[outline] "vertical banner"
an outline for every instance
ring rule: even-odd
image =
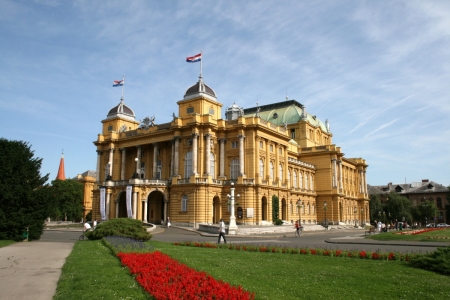
[[[101,219],[104,220],[106,219],[105,208],[105,192],[106,192],[104,187],[101,187],[100,190],[100,207]]]
[[[133,217],[132,210],[132,200],[131,202],[132,196],[132,186],[128,185],[126,189],[126,200],[127,214],[128,218],[132,218]]]

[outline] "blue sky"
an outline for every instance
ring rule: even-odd
[[[172,1],[115,1],[3,0],[0,15],[0,119],[1,137],[29,142],[37,157],[43,158],[42,174],[50,173],[51,181],[56,177],[61,153],[64,148],[66,177],[72,177],[96,167],[96,149],[93,143],[101,131],[101,121],[120,100],[121,88],[112,88],[112,81],[126,76],[125,103],[135,111],[137,121],[156,114],[156,123],[169,122],[186,90],[198,80],[199,64],[187,64],[185,58],[203,51],[203,79],[216,92],[225,109],[234,103],[245,108],[283,101],[287,96],[305,105],[308,111],[323,121],[329,119],[334,144],[340,146],[347,157],[363,157],[369,165],[367,176],[369,184],[416,182],[427,179],[450,186],[450,1]]]

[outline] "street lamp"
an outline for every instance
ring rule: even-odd
[[[297,202],[297,206],[299,213],[299,224],[301,227],[301,213],[302,205],[302,201],[299,199]]]
[[[325,223],[324,221],[325,225],[325,227],[328,231],[327,216],[327,203],[325,200],[324,204],[325,218]]]
[[[427,226],[428,208],[427,210],[428,204],[423,204],[423,205],[425,208],[426,213],[425,222],[426,227]]]
[[[355,227],[357,227],[357,221],[356,223],[357,213],[357,209],[358,208],[354,207],[354,215]]]
[[[232,195],[228,195],[228,198],[230,202],[230,208],[231,212],[229,228],[229,233],[227,234],[231,234],[234,235],[238,229],[234,212],[235,211],[234,207],[235,203],[235,197],[234,193],[235,193],[234,183],[232,182],[231,181],[231,185],[230,194]]]
[[[138,171],[139,171],[138,167],[138,163],[139,159],[136,157],[135,159],[136,167],[135,171],[132,177],[134,179],[138,179],[139,177]]]

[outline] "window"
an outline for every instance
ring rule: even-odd
[[[262,159],[260,159],[259,164],[259,171],[260,177],[264,179],[264,163]]]
[[[185,178],[189,178],[190,175],[192,175],[192,152],[190,151],[186,153],[185,157],[185,161],[184,176]]]
[[[273,116],[274,119],[277,119],[278,118],[278,114],[276,113],[274,113]]]
[[[231,148],[235,149],[238,148],[238,141],[232,141],[231,144]]]
[[[145,178],[145,174],[146,166],[145,162],[142,162],[141,160],[140,165],[140,178],[143,179]]]
[[[264,142],[260,141],[260,149],[263,149],[263,143]]]
[[[273,145],[270,145],[270,152],[273,152]]]
[[[437,200],[437,208],[440,208],[441,210],[442,206],[442,201],[440,197],[438,197]]]
[[[308,175],[309,174],[305,173],[305,185],[304,185],[306,190],[309,188],[308,183]]]
[[[213,177],[211,178],[215,178],[215,158],[213,153],[211,151],[210,156],[210,175]]]
[[[295,139],[295,129],[290,129],[290,131],[291,139]]]
[[[288,169],[288,178],[287,179],[289,184],[291,184],[291,170]]]
[[[231,161],[230,172],[230,178],[233,179],[237,179],[237,178],[239,174],[239,160],[236,158]]]
[[[282,155],[283,153],[283,149],[281,148],[279,148],[279,154]]]
[[[274,172],[274,167],[272,162],[270,162],[270,179],[273,180]]]
[[[156,179],[161,179],[162,163],[162,161],[158,159],[157,162],[156,175]]]
[[[213,108],[210,108],[209,110],[209,114],[212,115],[214,115],[214,111],[215,112]]]
[[[302,189],[303,189],[303,177],[302,172],[299,172],[299,188]]]
[[[192,107],[188,107],[187,110],[188,115],[189,114],[194,113],[194,108]]]
[[[183,195],[182,197],[181,206],[181,211],[186,212],[187,212],[188,208],[188,197],[187,195]]]
[[[283,179],[283,168],[282,164],[279,164],[279,180],[282,181]]]
[[[109,132],[113,131],[113,126],[108,126],[108,130]]]
[[[295,170],[293,173],[293,187],[296,188],[297,188],[297,174]]]

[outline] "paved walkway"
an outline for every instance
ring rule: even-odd
[[[61,269],[64,264],[67,257],[71,252],[74,244],[65,242],[43,242],[36,241],[32,242],[21,242],[0,248],[0,299],[41,300],[51,300],[56,292],[57,283],[61,274]]]

